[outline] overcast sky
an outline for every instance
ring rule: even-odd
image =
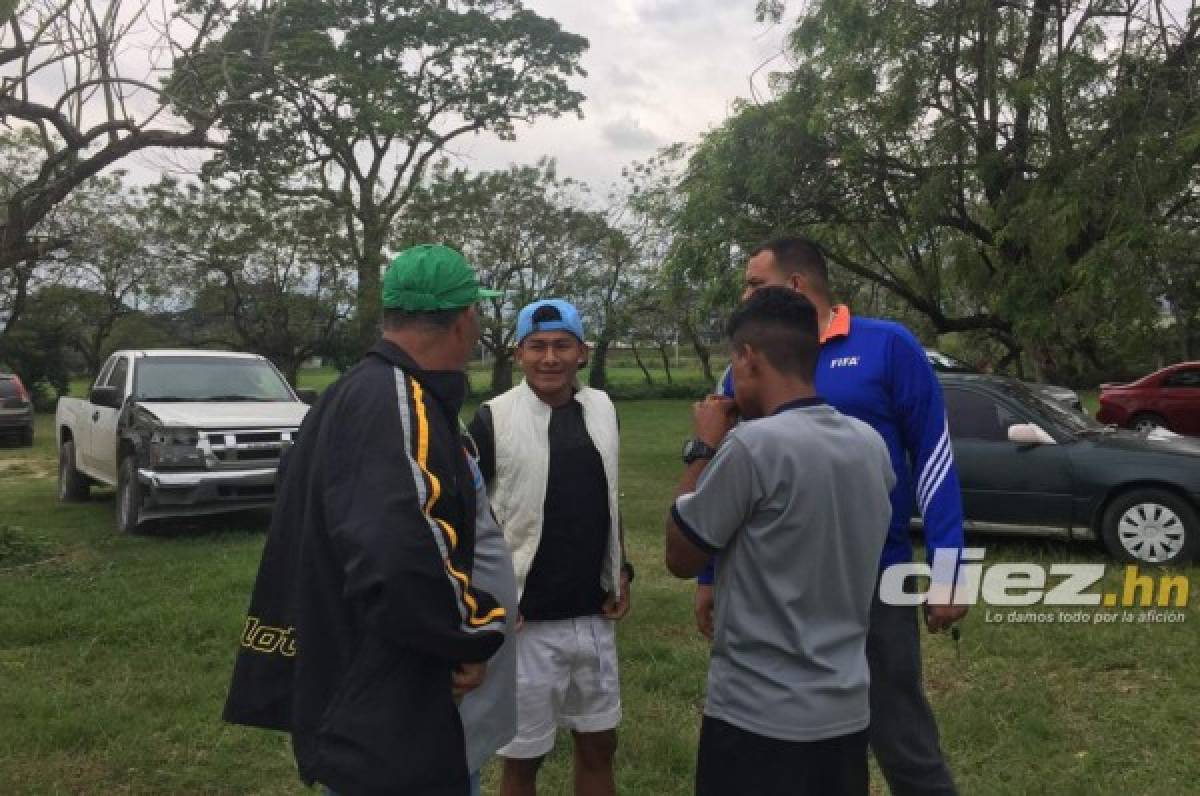
[[[598,191],[617,181],[624,165],[650,157],[661,146],[680,141],[694,142],[702,132],[723,122],[737,98],[751,98],[753,84],[763,98],[769,73],[787,66],[780,54],[786,27],[756,23],[753,0],[526,0],[525,7],[557,20],[565,30],[584,36],[591,42],[582,62],[588,77],[575,79],[572,85],[586,96],[582,120],[573,115],[518,126],[516,141],[506,142],[489,135],[455,139],[449,152],[456,165],[475,171],[504,168],[512,163],[529,164],[545,154],[557,160],[560,175],[587,181]],[[123,163],[140,180],[154,180],[163,169],[193,170],[204,157],[198,153],[148,152]]]
[[[474,169],[502,168],[511,163],[531,163],[544,153],[558,160],[560,174],[586,180],[596,188],[618,179],[622,166],[647,158],[666,143],[696,140],[701,133],[725,120],[736,97],[750,98],[752,74],[759,96],[764,96],[767,74],[786,65],[779,57],[755,74],[757,67],[780,53],[785,29],[754,21],[754,0],[527,0],[526,7],[558,20],[565,30],[585,36],[591,44],[582,61],[588,77],[576,81],[576,87],[585,94],[584,118],[547,119],[518,129],[515,142],[502,142],[488,135],[457,142],[453,149],[464,166]]]

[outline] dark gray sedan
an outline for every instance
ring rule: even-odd
[[[32,446],[34,437],[33,408],[31,397],[19,378],[15,374],[0,372],[0,435],[15,436],[22,446]]]
[[[1105,427],[1055,401],[1047,400],[1022,382],[996,376],[939,374],[945,396],[950,430],[962,489],[968,530],[1037,535],[1054,535],[1070,539],[1100,539],[1116,559],[1155,564],[1181,564],[1196,558],[1200,542],[1200,441],[1162,432],[1145,434]]]

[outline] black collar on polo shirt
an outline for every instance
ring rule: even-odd
[[[798,399],[787,402],[779,406],[772,412],[772,416],[788,410],[825,405],[827,403],[825,399],[817,394],[808,398]]]

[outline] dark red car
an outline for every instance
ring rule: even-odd
[[[1200,362],[1188,362],[1170,366],[1128,384],[1101,384],[1099,399],[1100,407],[1096,417],[1100,422],[1143,431],[1165,428],[1180,434],[1200,435]]]

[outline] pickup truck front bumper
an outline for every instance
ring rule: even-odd
[[[274,503],[276,468],[214,471],[162,471],[139,467],[137,472],[144,499],[142,516],[147,519],[174,516],[189,516],[268,507]]]

